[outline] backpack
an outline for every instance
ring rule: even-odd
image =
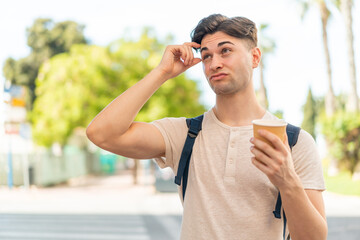
[[[180,186],[181,184],[181,179],[183,182],[182,189],[183,201],[185,198],[189,167],[192,150],[196,138],[198,134],[202,128],[203,115],[193,118],[185,119],[188,127],[188,132],[186,140],[182,151],[180,160],[179,162],[177,174],[175,178],[175,183]],[[288,124],[286,128],[286,132],[288,137],[288,142],[291,150],[297,142],[298,137],[301,129],[300,128],[290,124]],[[282,205],[280,193],[279,191],[274,211],[273,212],[275,218],[281,219],[281,205]],[[285,234],[286,230],[286,217],[284,211],[283,212],[284,221],[283,238],[285,240],[286,238]],[[289,237],[286,239],[290,239]]]

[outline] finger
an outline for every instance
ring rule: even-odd
[[[181,50],[181,46],[168,46],[166,52],[171,53],[171,58],[169,54],[169,57],[176,61],[180,61],[182,56],[182,52],[184,51]]]
[[[256,159],[257,160],[261,162],[265,165],[269,167],[271,167],[275,164],[274,163],[273,159],[272,159],[262,151],[258,149],[255,147],[251,147],[251,151]]]
[[[186,70],[192,67],[202,61],[202,60],[198,58],[194,58],[191,63],[187,66],[185,66],[185,70]]]
[[[261,162],[257,160],[257,159],[253,157],[252,159],[251,157],[252,164],[256,167],[261,171],[267,175],[271,174],[270,173],[270,169],[265,165]]]
[[[179,48],[180,54],[180,58],[184,65],[186,65],[185,62],[186,64],[187,53],[186,48],[184,46],[180,46]]]
[[[193,42],[187,42],[182,45],[184,45],[189,47],[189,50],[191,54],[192,58],[196,57],[195,56],[193,50],[193,48],[196,52],[201,46],[199,43]],[[189,63],[190,65],[192,62],[192,60],[190,60]],[[194,63],[196,64],[199,62]]]
[[[277,156],[278,152],[270,145],[268,143],[258,139],[254,138],[252,138],[251,141],[254,144],[255,148],[256,148],[263,152],[268,156],[271,158],[273,158]]]
[[[285,134],[285,138],[284,143],[288,151],[290,151],[290,147],[288,142],[288,138],[287,134]]]
[[[202,46],[198,43],[194,42],[185,42],[187,43],[183,43],[193,48],[197,49],[201,47]]]
[[[186,66],[188,66],[192,63],[194,56],[192,50],[190,46],[185,46],[186,51],[187,53]]]
[[[189,65],[192,65],[189,67],[191,67],[201,62],[202,60],[199,58],[195,58],[191,61],[193,62]]]
[[[189,66],[192,62],[194,57],[194,53],[193,52],[190,44],[186,43],[184,45],[187,55],[187,58],[185,62],[186,66]]]
[[[264,130],[260,130],[259,129],[258,134],[268,140],[274,147],[276,149],[284,153],[286,152],[285,144],[284,144],[278,136],[268,131]]]

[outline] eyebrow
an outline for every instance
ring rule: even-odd
[[[235,45],[235,44],[229,41],[225,41],[218,43],[218,45],[216,46],[221,47],[223,45],[228,44]],[[204,51],[209,49],[207,47],[203,47],[202,49],[201,47],[200,54],[203,50]]]

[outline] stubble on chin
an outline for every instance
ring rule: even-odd
[[[228,95],[232,95],[242,91],[247,88],[248,82],[246,82],[240,86],[233,83],[224,84],[224,85],[219,84],[215,85],[211,85],[212,90],[213,90],[216,95],[224,95],[222,96]]]
[[[216,95],[228,95],[233,94],[236,92],[236,88],[235,90],[234,86],[222,86],[224,87],[218,86],[211,86],[212,89]]]

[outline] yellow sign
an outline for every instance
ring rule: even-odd
[[[12,106],[19,107],[25,107],[25,103],[24,99],[18,98],[12,98],[11,103]]]

